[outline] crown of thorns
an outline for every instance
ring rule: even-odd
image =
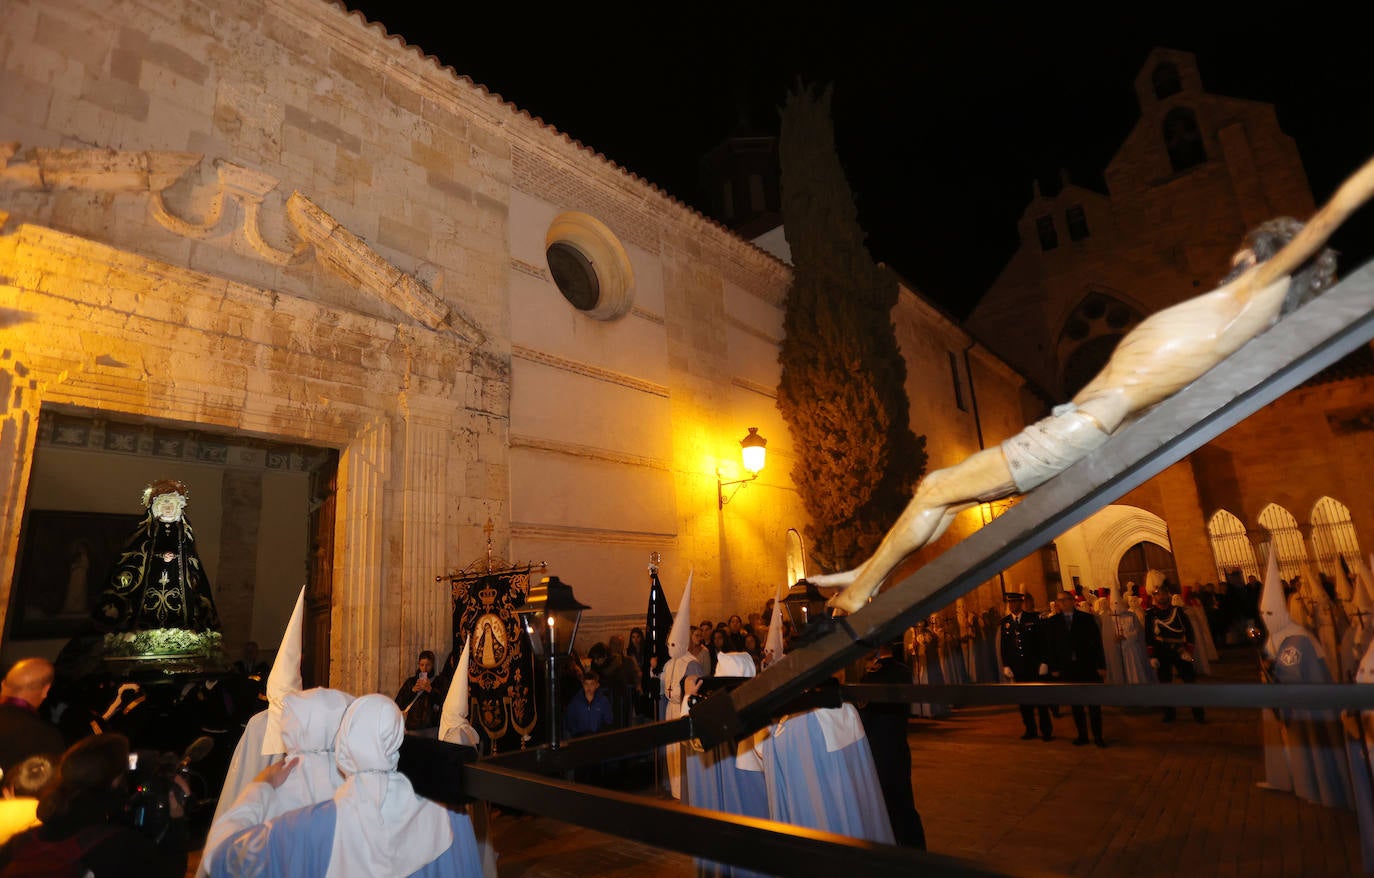
[[[149,507],[153,499],[167,494],[177,494],[185,500],[189,501],[189,490],[186,484],[178,480],[163,479],[154,482],[146,487],[142,494],[142,504],[145,508]]]

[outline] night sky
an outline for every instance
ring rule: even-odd
[[[1154,3],[1134,18],[1100,3],[1073,15],[1058,4],[960,3],[961,9],[865,9],[866,3],[837,3],[803,15],[798,4],[696,4],[675,18],[648,5],[567,4],[552,14],[521,5],[502,12],[459,3],[450,21],[440,4],[402,0],[349,0],[348,4],[482,85],[696,208],[705,206],[696,168],[701,156],[734,132],[775,134],[785,92],[799,81],[834,84],[835,137],[873,254],[957,317],[964,317],[1016,249],[1016,225],[1038,176],[1048,195],[1057,190],[1060,167],[1078,184],[1106,192],[1101,172],[1139,116],[1131,82],[1154,45],[1195,53],[1205,87],[1210,93],[1273,103],[1284,131],[1296,139],[1318,204],[1374,150],[1374,70],[1363,27],[1321,3],[1277,6]],[[1335,239],[1345,272],[1374,256],[1373,205]]]

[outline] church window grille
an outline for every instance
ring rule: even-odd
[[[1271,503],[1260,512],[1258,519],[1261,526],[1268,532],[1272,549],[1277,551],[1278,566],[1281,578],[1290,579],[1307,574],[1306,568],[1307,554],[1297,522],[1293,515],[1281,506]],[[1267,565],[1267,554],[1264,560]]]
[[[1167,114],[1163,123],[1163,137],[1173,171],[1177,173],[1201,164],[1207,160],[1202,134],[1193,111],[1183,107],[1176,107]]]
[[[1054,223],[1053,216],[1045,215],[1036,219],[1036,229],[1042,251],[1048,251],[1054,249],[1058,246],[1058,238]]]
[[[1228,572],[1239,569],[1243,577],[1260,575],[1253,548],[1242,521],[1228,510],[1217,510],[1208,523],[1209,536],[1219,581],[1225,580]]]
[[[1312,543],[1317,556],[1317,563],[1322,572],[1334,578],[1342,559],[1346,562],[1348,569],[1353,569],[1353,563],[1360,555],[1360,547],[1349,509],[1342,503],[1330,497],[1321,497],[1314,506],[1311,519],[1312,525]]]
[[[1084,208],[1080,205],[1075,205],[1067,208],[1065,217],[1070,239],[1074,241],[1080,241],[1089,237],[1089,229]]]
[[[1172,62],[1162,62],[1156,66],[1152,72],[1151,78],[1153,90],[1156,98],[1161,100],[1181,92],[1182,88],[1181,78],[1178,69]]]

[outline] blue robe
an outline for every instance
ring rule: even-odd
[[[944,685],[946,682],[940,658],[939,639],[933,636],[923,643],[919,637],[914,644],[915,651],[912,664],[914,683],[921,685]],[[912,715],[929,718],[942,718],[950,715],[951,709],[949,704],[918,703],[912,703],[911,709]]]
[[[1351,773],[1364,870],[1365,874],[1374,874],[1374,760],[1370,757],[1374,748],[1374,712],[1356,713],[1346,731],[1346,743],[1348,756],[1352,769]]]
[[[870,749],[853,704],[828,710],[850,712],[860,731],[857,739],[833,751],[829,750],[818,715],[824,708],[787,716],[772,727],[772,733],[759,747],[763,759],[770,817],[774,820],[892,845],[894,837]]]
[[[767,819],[769,815],[768,799],[763,771],[738,768],[740,747],[751,747],[752,738],[738,744],[723,744],[704,752],[690,750],[686,760],[683,804],[732,814]],[[751,878],[762,874],[705,860],[697,859],[697,875],[703,878]],[[751,758],[753,753],[746,753],[745,758]]]
[[[1280,714],[1286,738],[1286,750],[1293,791],[1300,797],[1325,806],[1347,808],[1352,804],[1350,767],[1338,718],[1332,711],[1308,710],[1283,710]],[[1332,683],[1321,646],[1307,633],[1296,633],[1284,637],[1274,652],[1272,674],[1278,683]]]
[[[329,866],[335,826],[336,811],[333,799],[289,812],[266,823],[247,828],[227,839],[214,851],[208,872],[214,878],[323,878]],[[471,821],[466,815],[450,811],[449,820],[454,842],[440,856],[411,874],[417,878],[447,878],[482,875],[482,866]]]

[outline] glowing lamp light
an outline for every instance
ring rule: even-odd
[[[743,467],[750,475],[746,478],[722,482],[718,472],[718,508],[722,509],[745,484],[756,479],[765,466],[767,440],[758,434],[758,427],[749,427],[747,435],[740,441]],[[727,497],[724,492],[724,487],[736,487]]]
[[[747,435],[740,442],[742,449],[743,466],[747,471],[755,476],[764,469],[766,458],[766,448],[767,440],[759,435],[756,427],[749,427]]]

